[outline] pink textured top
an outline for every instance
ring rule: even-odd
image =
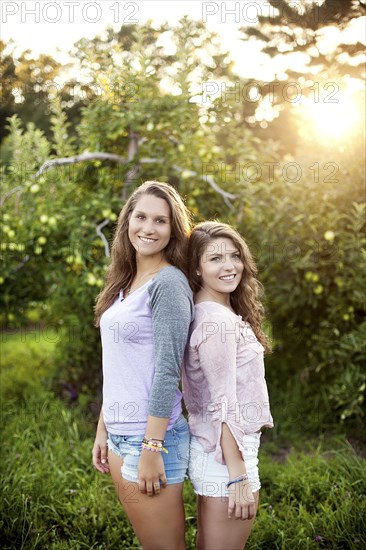
[[[195,305],[195,319],[191,326],[183,372],[183,395],[188,414],[190,433],[199,440],[206,452],[215,452],[215,458],[220,464],[225,464],[220,442],[222,422],[226,423],[230,429],[244,458],[243,435],[259,431],[263,427],[273,427],[273,420],[270,412],[269,401],[264,369],[264,348],[258,341],[250,325],[226,307],[216,302],[206,301]]]

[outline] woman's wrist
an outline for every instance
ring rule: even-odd
[[[232,479],[231,478],[227,484],[226,483],[227,488],[235,484],[240,483],[248,484],[249,483],[249,479],[247,474],[244,474]]]
[[[140,458],[143,458],[144,460],[148,460],[153,462],[157,460],[160,460],[160,457],[162,453],[150,452],[149,450],[142,448]]]
[[[229,480],[237,478],[239,476],[246,475],[246,469],[244,461],[241,460],[233,463],[227,464],[229,476]]]
[[[167,428],[169,422],[169,418],[165,418],[155,417],[149,416],[145,430],[145,435],[144,433],[145,438],[150,439],[154,439],[164,441],[165,436]]]
[[[167,454],[168,454],[168,450],[164,447],[164,440],[151,438],[147,438],[145,435],[142,442],[142,449],[145,450],[152,452],[163,452]]]

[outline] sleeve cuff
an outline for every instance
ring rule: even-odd
[[[242,427],[231,417],[235,417],[235,413],[231,415],[230,414],[226,415],[226,418],[222,418],[219,422],[217,433],[217,437],[214,457],[217,462],[221,464],[226,465],[222,448],[221,444],[222,426],[225,422],[236,442],[244,461],[244,446],[243,448],[244,431]]]

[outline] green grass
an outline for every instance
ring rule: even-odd
[[[2,414],[3,435],[1,448],[2,478],[1,518],[2,549],[101,549],[138,548],[138,543],[114,493],[110,478],[97,473],[91,466],[91,455],[95,426],[78,408],[71,409],[52,394],[48,381],[54,376],[52,369],[53,344],[46,341],[23,343],[19,337],[13,336],[5,342],[3,355]],[[247,548],[252,549],[286,549],[341,548],[357,549],[365,547],[366,487],[365,461],[356,454],[343,435],[316,440],[303,438],[301,449],[301,432],[287,432],[287,443],[292,437],[296,445],[283,446],[284,440],[281,433],[265,434],[261,451],[260,470],[262,486],[259,511]],[[186,508],[187,542],[189,550],[194,550],[196,530],[196,511],[193,491],[187,481],[184,490]]]
[[[18,403],[26,400],[40,390],[51,386],[52,381],[54,374],[52,366],[52,353],[61,335],[53,331],[47,331],[42,329],[38,324],[32,329],[23,329],[15,334],[5,332],[1,332],[1,391],[3,396],[8,400],[14,398]]]

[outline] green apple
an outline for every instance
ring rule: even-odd
[[[92,273],[88,273],[87,276],[87,284],[91,286],[92,286],[96,285],[97,281],[96,277]]]
[[[30,188],[30,192],[34,194],[38,192],[40,190],[40,186],[37,184],[33,184]]]

